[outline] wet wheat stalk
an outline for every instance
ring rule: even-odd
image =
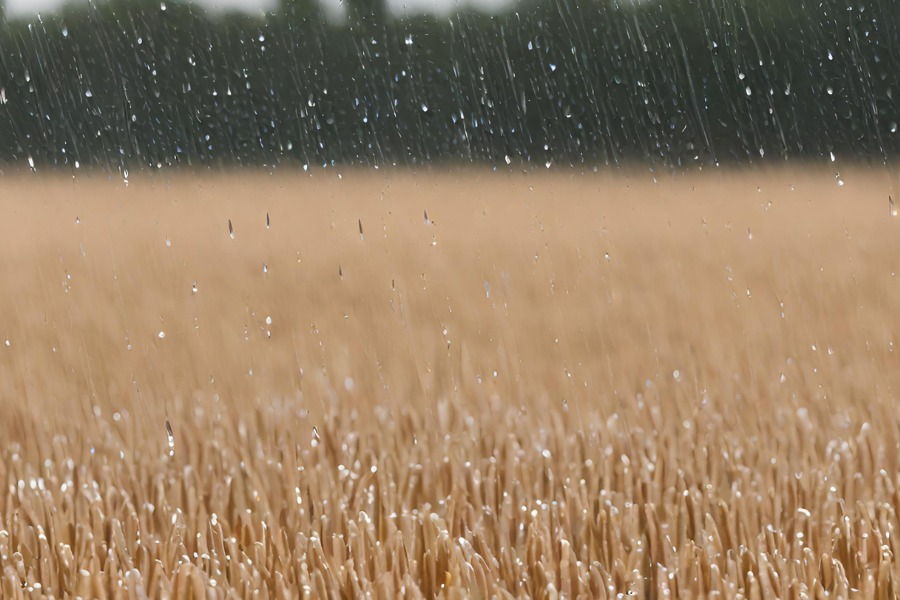
[[[4,415],[0,507],[1,596],[164,597],[342,596],[477,597],[895,597],[899,431],[893,392],[899,384],[894,351],[897,241],[878,192],[870,205],[848,206],[812,179],[784,173],[767,180],[781,191],[800,180],[822,209],[810,212],[808,198],[774,193],[761,202],[748,181],[697,181],[663,190],[636,182],[605,181],[606,194],[638,194],[647,204],[567,206],[557,194],[587,194],[598,182],[560,180],[531,194],[525,181],[501,182],[530,208],[504,212],[485,198],[497,198],[496,180],[442,187],[424,199],[417,181],[392,181],[391,216],[382,205],[340,203],[297,215],[291,195],[267,194],[279,226],[267,231],[258,211],[219,188],[209,192],[216,202],[160,206],[141,214],[142,198],[110,217],[102,204],[77,203],[82,224],[37,204],[28,214],[45,229],[23,269],[9,261],[1,266],[12,291],[0,300],[0,327],[12,337],[1,359]],[[659,214],[663,193],[688,199],[679,209]],[[378,181],[332,190],[361,196]],[[169,194],[195,194],[196,184],[174,182]],[[105,218],[127,222],[125,231],[91,223]],[[229,218],[242,230],[236,240],[220,224]],[[70,273],[68,288],[45,283]],[[15,242],[2,235],[0,250],[14,252]],[[437,219],[422,225],[423,203]],[[90,198],[114,193],[99,183]],[[361,239],[362,219],[377,232]],[[735,199],[721,205],[722,185]]]

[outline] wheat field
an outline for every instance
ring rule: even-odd
[[[5,176],[0,182],[0,416],[0,593],[3,597],[164,598],[367,597],[702,598],[896,597],[900,498],[900,348],[900,224],[888,203],[896,173],[862,168],[835,173],[812,168],[731,173],[502,175],[483,172],[174,173],[139,176],[128,183],[98,175]]]

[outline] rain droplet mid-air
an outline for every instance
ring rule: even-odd
[[[234,230],[231,219],[228,219],[228,230],[230,238],[233,240],[235,239],[235,235]]]
[[[360,240],[364,240],[363,225],[362,227],[361,219],[358,220],[358,225]]]
[[[166,428],[168,449],[168,455],[170,458],[174,458],[175,439],[174,434],[172,428],[168,419],[167,418],[165,424]]]
[[[889,195],[889,206],[890,216],[893,217],[897,217],[898,215],[898,210],[892,198],[893,197]]]

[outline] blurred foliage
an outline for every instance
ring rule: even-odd
[[[285,0],[278,10],[258,18],[241,14],[209,15],[197,7],[170,1],[118,1],[68,6],[61,14],[0,24],[0,161],[33,161],[36,165],[128,167],[177,165],[280,164],[419,164],[446,161],[504,164],[622,164],[636,159],[670,167],[839,155],[883,162],[900,148],[896,94],[900,93],[900,13],[890,0],[863,0],[850,5],[836,0],[670,0],[640,4],[618,1],[530,0],[499,16],[466,9],[447,17],[396,18],[381,0],[350,0],[345,24],[331,23],[313,0]]]

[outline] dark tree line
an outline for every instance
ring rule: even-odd
[[[900,13],[892,0],[863,0],[851,5],[843,0],[669,0],[637,6],[612,0],[531,0],[500,16],[464,10],[449,17],[392,17],[382,0],[350,0],[346,23],[331,24],[312,0],[285,0],[280,9],[263,18],[236,14],[214,16],[175,1],[115,1],[68,8],[59,15],[0,24],[0,162],[137,168],[141,166],[256,164],[419,164],[437,161],[548,164],[622,164],[636,159],[673,167],[837,155],[881,162],[900,150]]]

